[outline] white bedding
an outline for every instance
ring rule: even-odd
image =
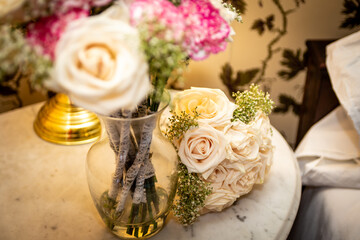
[[[312,127],[304,138],[295,152],[298,159],[302,177],[302,182],[305,187],[296,219],[288,239],[293,240],[360,240],[360,225],[359,221],[360,213],[360,169],[359,158],[360,154],[359,137],[351,121],[348,117],[346,111],[340,106]]]
[[[288,239],[293,240],[356,240],[360,239],[360,226],[359,222],[360,210],[360,190],[356,189],[328,188],[323,187],[315,188],[308,187],[304,191],[302,196],[298,214]]]

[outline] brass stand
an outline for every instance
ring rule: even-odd
[[[96,114],[79,107],[72,105],[70,100],[66,94],[57,94],[47,102],[40,110],[34,123],[34,129],[38,136],[47,141],[54,143],[65,145],[78,145],[92,142],[98,139],[101,133],[101,124]]]

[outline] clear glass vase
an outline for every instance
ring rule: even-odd
[[[90,149],[87,156],[86,168],[88,184],[92,198],[98,211],[109,230],[122,239],[148,238],[160,231],[170,210],[176,192],[177,174],[177,165],[178,159],[176,151],[172,144],[165,138],[161,132],[159,124],[160,115],[167,106],[168,100],[161,104],[158,112],[141,117],[100,117],[107,131],[102,136]]]

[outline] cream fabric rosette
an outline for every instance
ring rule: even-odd
[[[229,160],[225,160],[217,166],[211,174],[206,180],[206,182],[210,183],[212,188],[212,192],[206,199],[204,208],[201,213],[205,213],[209,211],[221,211],[227,207],[231,206],[235,202],[237,198],[250,192],[257,181],[258,174],[261,170],[262,165],[260,161],[258,161],[251,167],[243,171],[241,164],[237,162],[230,162]]]
[[[244,162],[257,159],[259,155],[260,145],[262,144],[259,130],[240,121],[234,121],[229,124],[224,130],[226,139],[227,139],[228,143],[226,147],[226,158],[232,161],[237,161]]]
[[[1,0],[0,3],[0,17],[1,17],[12,11],[17,9],[18,8],[23,4],[24,0]]]
[[[180,158],[182,163],[186,165],[189,172],[199,173],[206,179],[210,175],[213,170],[220,162],[224,160],[226,155],[225,148],[226,140],[223,133],[217,130],[209,125],[205,124],[200,124],[200,126],[189,130],[186,132],[181,140],[180,145],[178,150],[178,154]]]
[[[68,95],[74,104],[95,112],[101,114],[107,115],[121,108],[128,109],[133,109],[143,100],[150,90],[150,81],[148,75],[148,67],[143,54],[140,49],[140,41],[137,29],[130,26],[128,22],[115,19],[115,14],[108,18],[107,14],[78,20],[70,24],[68,28],[59,41],[56,48],[56,59],[54,64],[53,79],[47,83],[47,86],[55,91],[64,92]]]
[[[172,108],[175,114],[180,114],[182,111],[193,116],[195,109],[200,115],[197,122],[201,123],[205,123],[210,125],[217,129],[221,129],[228,124],[231,119],[233,115],[233,111],[236,109],[236,105],[228,100],[228,99],[224,92],[219,89],[203,88],[198,88],[192,87],[191,89],[185,90],[176,94],[172,103]]]

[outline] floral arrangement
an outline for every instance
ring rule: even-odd
[[[171,106],[170,117],[167,121],[163,120],[163,132],[173,143],[176,148],[181,161],[179,169],[179,176],[178,198],[174,207],[174,212],[182,224],[187,225],[193,223],[199,215],[211,211],[219,212],[230,206],[241,196],[250,192],[255,184],[263,184],[266,174],[269,170],[272,163],[273,149],[271,142],[271,127],[267,115],[271,112],[273,103],[269,96],[260,90],[259,86],[251,85],[249,90],[242,92],[234,93],[235,103],[230,102],[226,96],[221,90],[204,88],[192,88],[176,94]]]
[[[119,118],[135,118],[154,114],[158,109],[169,79],[178,79],[181,75],[184,67],[189,60],[202,60],[225,49],[234,32],[229,23],[234,20],[242,21],[239,12],[231,5],[231,1],[211,0],[11,0],[0,3],[0,78],[8,79],[17,74],[26,75],[35,87],[44,87],[53,91],[66,93],[74,104],[99,114]],[[149,121],[136,129],[135,135],[142,137],[134,140],[133,127],[128,124],[117,125],[109,121],[106,126],[112,148],[116,156],[116,168],[109,191],[104,194],[102,202],[114,221],[123,213],[125,201],[130,192],[133,197],[132,213],[147,214],[139,210],[142,202],[152,201],[156,208],[157,199],[154,184],[156,179],[151,160],[150,146],[155,122]],[[217,171],[219,163],[224,166],[226,157],[229,165],[236,166],[241,173],[240,164],[233,164],[234,160],[226,155],[230,150],[224,150],[226,139],[220,130],[231,132],[236,127],[242,129],[242,124],[227,126],[236,107],[217,92],[208,91],[202,94],[210,94],[217,104],[223,104],[223,111],[210,118],[214,105],[204,105],[197,107],[199,127],[196,132],[191,126],[179,143],[179,155],[186,166],[189,173],[202,173],[201,184],[205,178],[209,183]],[[217,161],[207,164],[193,164],[192,159],[196,156],[189,151],[186,141],[196,138],[200,131],[210,139],[217,139],[219,145],[210,146],[217,149],[211,156]],[[182,111],[181,104],[182,100],[175,104],[175,112]],[[207,209],[218,209],[211,205],[207,197]],[[209,144],[199,139],[199,143],[210,149]],[[142,234],[146,235],[148,230],[144,228]],[[206,183],[198,189],[206,188]],[[201,122],[207,122],[206,128]],[[216,191],[212,191],[213,199]]]

